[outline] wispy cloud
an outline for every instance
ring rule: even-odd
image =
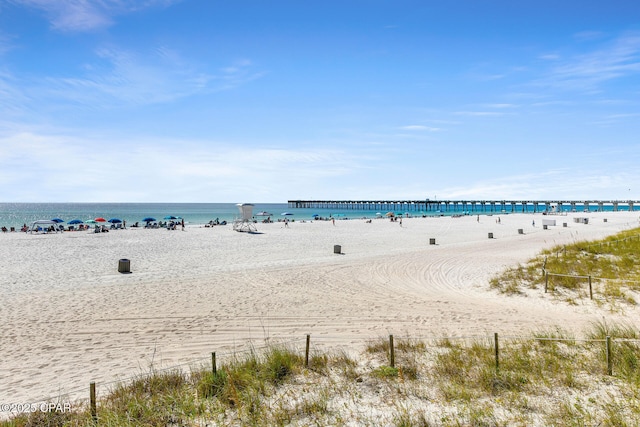
[[[484,116],[489,117],[502,116],[507,114],[507,113],[492,111],[457,111],[459,112],[454,112],[453,114],[461,116],[467,116],[482,117]]]
[[[408,126],[404,126],[400,127],[401,130],[414,131],[419,131],[436,132],[442,130],[441,128],[432,127],[421,125],[406,125]]]
[[[8,51],[12,49],[13,45],[11,41],[11,39],[8,35],[4,34],[0,31],[0,55],[2,55]]]
[[[153,50],[151,55],[110,47],[97,49],[94,61],[84,64],[85,76],[60,78],[48,77],[43,79],[43,85],[34,84],[33,96],[54,98],[57,102],[62,100],[95,108],[108,108],[124,104],[135,105],[142,105],[168,102],[203,92],[212,92],[232,89],[254,79],[259,78],[262,74],[254,70],[250,61],[242,60],[213,71],[199,69],[177,53],[164,47]]]
[[[538,85],[574,90],[581,90],[590,91],[597,90],[599,85],[611,80],[636,74],[640,71],[640,33],[630,33],[616,39],[611,43],[589,53],[577,56],[567,60],[550,70],[547,78],[537,81]]]
[[[113,18],[118,15],[129,13],[156,6],[168,6],[177,0],[147,0],[143,1],[133,0],[11,0],[12,2],[43,11],[49,20],[53,29],[59,31],[83,32],[107,27],[113,24]]]

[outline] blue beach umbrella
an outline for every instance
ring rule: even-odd
[[[74,219],[70,221],[69,220],[68,224],[74,225],[83,223],[83,221],[78,219]]]
[[[285,212],[280,214],[283,216],[287,216],[292,215],[294,214],[289,212]]]
[[[146,217],[141,221],[146,222],[151,222],[156,221],[156,219],[152,217]]]
[[[113,224],[118,223],[122,223],[122,220],[118,218],[112,218],[108,220],[108,222]]]
[[[178,219],[177,217],[170,215],[168,215],[163,218],[166,220],[171,220]]]
[[[60,218],[53,218],[51,221],[58,223],[60,223],[64,222],[64,220]]]

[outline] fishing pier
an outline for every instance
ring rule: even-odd
[[[378,200],[374,201],[362,200],[288,200],[288,208],[304,208],[354,210],[362,210],[397,211],[435,213],[459,212],[480,213],[560,212],[603,211],[634,211],[636,206],[640,206],[640,201],[630,200],[585,200],[581,201],[571,200],[427,200]]]

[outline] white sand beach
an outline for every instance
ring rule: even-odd
[[[577,241],[601,238],[639,225],[637,212],[594,212],[552,216],[521,214],[484,216],[404,218],[402,225],[389,219],[308,222],[257,224],[259,234],[235,233],[230,225],[210,228],[189,227],[184,231],[129,229],[97,234],[82,232],[37,235],[4,232],[0,237],[1,347],[0,402],[32,402],[69,393],[69,398],[86,397],[91,380],[99,385],[148,370],[150,365],[166,367],[208,357],[212,351],[223,352],[244,346],[250,340],[258,345],[266,340],[302,339],[310,333],[315,346],[363,347],[366,340],[390,334],[413,337],[490,335],[494,332],[513,335],[558,325],[579,332],[601,317],[638,325],[638,309],[614,314],[595,306],[587,299],[572,307],[538,291],[529,296],[507,297],[489,289],[489,279],[503,269],[528,260],[544,248]],[[118,259],[130,259],[131,274],[118,273]],[[557,225],[542,229],[542,219],[556,219]],[[589,217],[589,224],[575,223],[573,217]],[[341,245],[343,254],[333,254],[334,245]]]

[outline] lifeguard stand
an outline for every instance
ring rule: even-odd
[[[240,214],[240,218],[234,220],[233,225],[233,230],[241,232],[256,232],[257,230],[254,223],[252,210],[253,210],[254,205],[249,203],[243,203],[241,204],[237,204]]]

